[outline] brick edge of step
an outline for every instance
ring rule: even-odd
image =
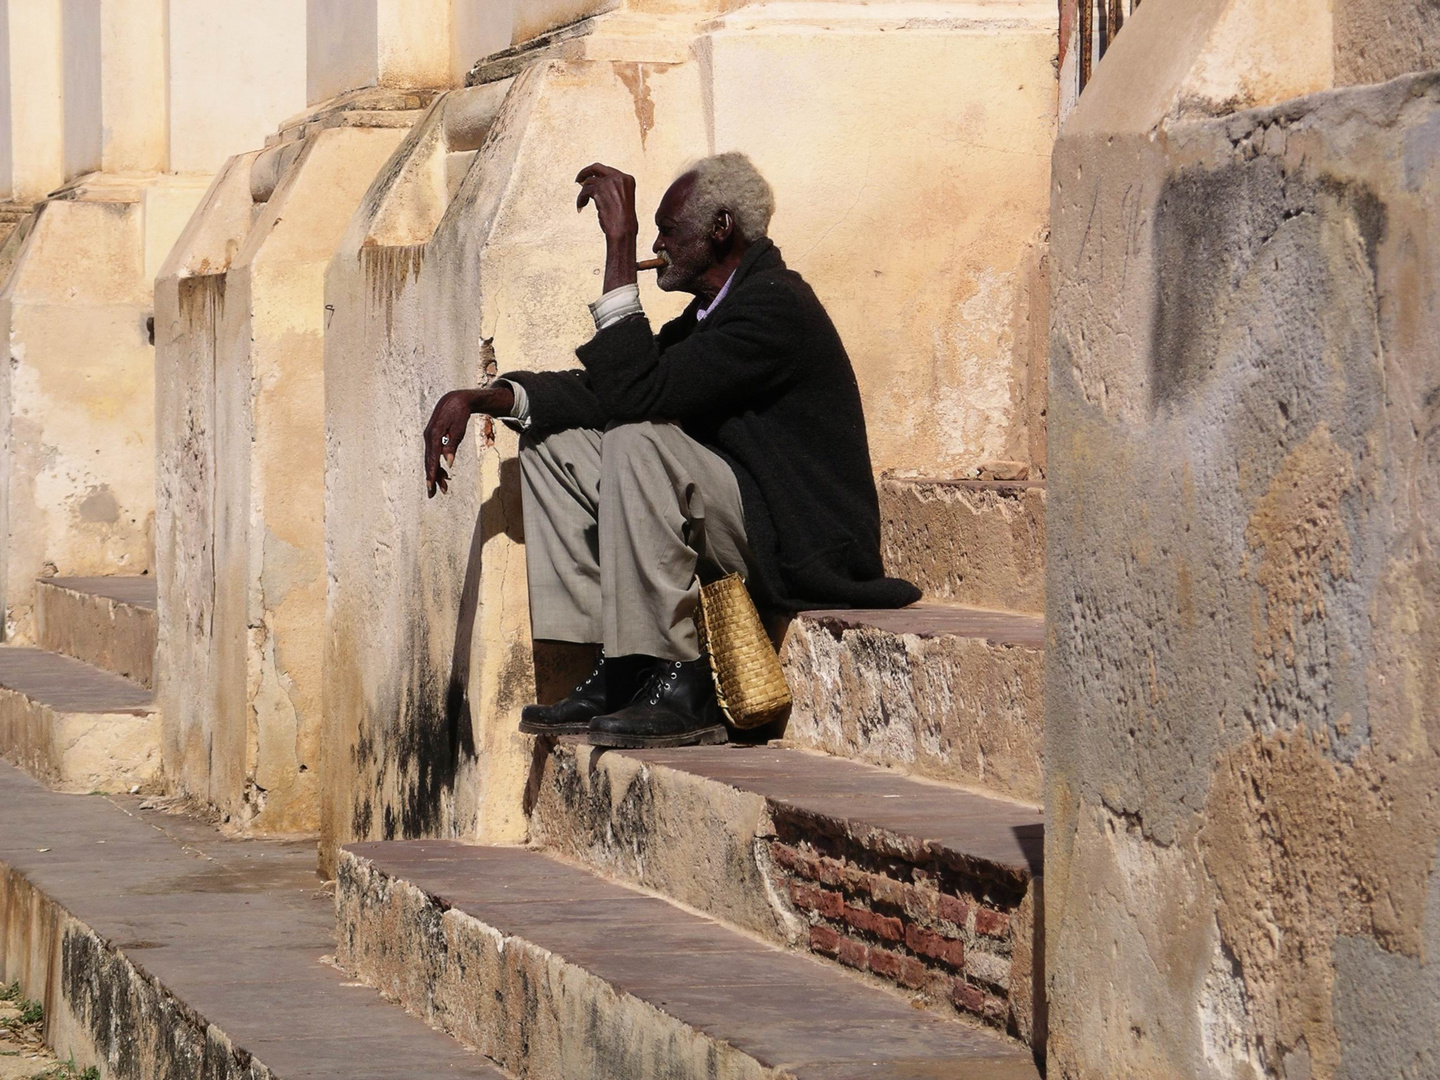
[[[521,937],[511,935],[389,873],[354,851],[341,849],[336,875],[337,962],[344,971],[376,988],[386,997],[517,1075],[554,1077],[621,1076],[637,1079],[695,1075],[718,1080],[780,1080],[790,1074],[766,1066],[722,1040],[698,1030],[645,1001],[617,989],[605,979]],[[447,962],[438,964],[430,949],[440,948]]]
[[[587,745],[568,743],[553,747],[532,790],[530,841],[595,870],[655,892],[783,947],[799,948],[863,974],[888,991],[901,993],[942,1014],[977,1019],[1043,1051],[1046,1025],[1041,969],[1036,963],[1036,917],[1042,878],[1027,866],[995,862],[921,838],[839,815],[820,814],[725,782],[617,750],[593,755]]]
[[[41,648],[64,655],[127,678],[148,689],[154,686],[154,663],[157,635],[157,608],[84,587],[96,579],[62,578],[41,578],[36,581],[37,640]]]
[[[103,938],[20,872],[0,860],[0,932],[7,947],[0,955],[0,982],[19,982],[23,995],[43,1003],[45,1040],[62,1057],[73,1056],[78,1067],[98,1067],[104,1075],[117,1075],[115,1063],[123,1063],[133,1075],[205,1076],[208,1080],[279,1080],[272,1072],[250,1053],[234,1045],[229,1037],[133,962],[122,949]]]

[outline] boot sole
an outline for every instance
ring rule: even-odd
[[[520,732],[531,735],[566,736],[587,735],[589,730],[589,722],[566,724],[547,724],[535,723],[521,719],[518,728]]]
[[[717,745],[729,742],[726,727],[722,724],[676,735],[660,736],[642,736],[587,732],[586,741],[592,746],[604,748],[629,749],[671,748],[695,745]]]

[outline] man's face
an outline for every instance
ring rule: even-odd
[[[695,227],[683,219],[685,204],[693,188],[694,178],[687,175],[680,178],[667,190],[656,212],[657,236],[651,250],[668,260],[669,265],[660,272],[657,283],[661,290],[695,292],[694,282],[716,262],[707,225]]]

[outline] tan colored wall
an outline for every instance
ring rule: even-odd
[[[530,742],[514,732],[518,711],[553,658],[531,652],[513,435],[501,427],[490,446],[472,429],[448,497],[424,498],[418,433],[441,392],[480,381],[491,349],[498,368],[574,366],[573,349],[593,332],[584,304],[597,293],[604,241],[590,216],[573,214],[573,174],[590,160],[605,160],[636,173],[644,219],[684,160],[718,149],[745,148],[775,183],[780,207],[771,234],[829,305],[851,350],[864,389],[877,466],[900,464],[937,471],[1028,452],[1027,395],[1036,339],[1031,325],[1056,97],[1054,10],[1007,6],[1005,19],[951,25],[938,5],[934,22],[856,8],[818,20],[802,8],[734,14],[697,36],[693,20],[614,14],[568,45],[567,60],[538,60],[513,81],[450,94],[437,109],[465,110],[479,92],[506,94],[490,137],[472,161],[446,144],[442,112],[416,130],[382,173],[331,265],[325,301],[335,312],[326,336],[327,548],[324,850],[355,837],[437,834],[520,840]],[[647,281],[643,298],[656,323],[679,312],[685,298],[659,295]],[[478,65],[475,78],[513,69]]]
[[[1046,922],[1051,1078],[1354,1080],[1430,1073],[1440,1005],[1433,951],[1440,945],[1439,821],[1432,796],[1440,776],[1436,698],[1440,508],[1435,479],[1439,259],[1435,245],[1440,79],[1431,76],[1268,103],[1310,88],[1318,67],[1303,62],[1261,73],[1246,58],[1228,92],[1175,109],[1182,86],[1220,86],[1229,55],[1204,51],[1230,39],[1211,30],[1245,14],[1211,8],[1208,28],[1192,4],[1147,0],[1107,58],[1056,147],[1052,237],[1054,279],[1049,422]],[[1330,41],[1329,12],[1320,4],[1274,33]],[[1136,82],[1166,78],[1171,104],[1135,92]],[[1246,44],[1246,57],[1264,53],[1265,35]],[[1188,24],[1203,44],[1175,33]]]
[[[5,194],[15,202],[31,203],[60,185],[64,176],[63,70],[61,42],[61,0],[4,0],[6,40],[3,76],[8,104],[0,126],[6,133],[4,161],[8,164],[0,179]]]
[[[287,117],[302,112],[306,104],[306,23],[304,6],[296,0],[168,0],[168,99],[169,167],[172,171],[212,174],[233,154],[258,145]]]
[[[307,98],[312,105],[350,90],[367,86],[443,88],[464,81],[453,72],[452,49],[453,0],[307,0]]]
[[[145,324],[151,309],[146,244],[167,248],[201,190],[192,182],[177,178],[140,184],[96,181],[69,198],[44,203],[16,252],[14,268],[0,293],[0,322],[9,332],[10,362],[0,374],[5,390],[0,403],[8,429],[3,466],[8,484],[0,516],[7,554],[5,581],[5,639],[26,643],[33,638],[33,580],[43,574],[145,573],[151,566],[154,504],[153,431],[153,356]]]
[[[70,178],[101,169],[113,172],[153,172],[166,168],[165,91],[165,0],[62,0],[63,39],[65,176]]]
[[[158,418],[160,639],[158,697],[166,719],[167,766],[178,786],[217,805],[233,824],[271,832],[311,831],[317,827],[322,634],[325,593],[323,566],[323,273],[335,243],[374,173],[402,138],[405,128],[336,126],[320,130],[296,144],[232,160],[163,271],[157,290],[157,369],[162,372]]]

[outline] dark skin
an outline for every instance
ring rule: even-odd
[[[688,292],[710,305],[738,266],[750,244],[736,231],[731,211],[721,208],[708,223],[692,224],[684,220],[684,208],[694,186],[694,177],[688,174],[677,179],[666,192],[655,214],[657,234],[651,250],[668,261],[657,282],[661,290]],[[606,243],[604,292],[637,282],[636,255],[639,227],[635,207],[635,178],[616,169],[596,162],[578,173],[577,211],[593,202]],[[424,432],[426,481],[429,498],[439,491],[448,492],[448,473],[472,415],[507,416],[514,409],[514,395],[508,386],[453,390],[438,401]]]

